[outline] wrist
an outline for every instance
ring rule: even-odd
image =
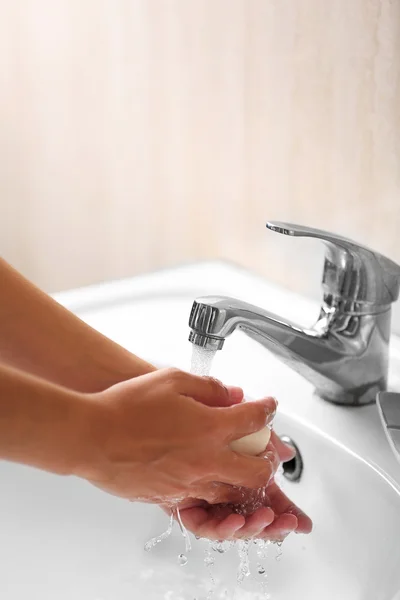
[[[91,403],[89,395],[62,388],[54,389],[51,407],[44,405],[44,410],[42,426],[37,427],[37,435],[40,440],[38,444],[38,451],[32,453],[32,464],[60,475],[78,475],[79,471],[89,462],[92,450],[91,441],[91,433],[94,408]]]
[[[91,349],[91,365],[87,364],[80,375],[71,376],[70,379],[75,381],[71,387],[77,390],[89,394],[93,394],[100,393],[113,386],[124,381],[156,371],[156,367],[134,355],[125,349],[115,344],[108,339],[104,345],[98,345],[96,349]]]
[[[104,392],[90,393],[81,393],[75,394],[75,399],[76,403],[72,422],[72,426],[74,430],[75,450],[69,454],[68,467],[68,474],[89,480],[98,480],[99,474],[105,471],[105,447],[111,424],[111,416],[107,403],[104,402]]]

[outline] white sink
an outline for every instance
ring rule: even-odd
[[[280,401],[276,427],[279,433],[289,435],[299,447],[304,463],[303,475],[297,484],[284,480],[285,492],[313,518],[315,528],[309,536],[293,535],[284,542],[282,560],[275,561],[276,548],[272,546],[265,564],[268,575],[268,591],[275,600],[400,600],[400,469],[388,445],[375,407],[347,408],[330,405],[314,397],[310,385],[242,334],[237,332],[226,343],[224,350],[217,354],[213,374],[230,384],[240,384],[252,398],[274,393]],[[210,582],[209,573],[203,562],[205,543],[192,539],[193,547],[187,566],[178,566],[177,556],[184,551],[184,542],[176,526],[172,536],[148,553],[143,550],[144,542],[168,528],[168,519],[157,507],[131,503],[112,497],[77,479],[58,477],[32,469],[3,462],[0,466],[0,599],[15,600],[205,600]],[[104,333],[155,363],[172,364],[188,369],[190,358],[187,321],[193,297],[207,292],[239,296],[304,322],[314,313],[314,305],[272,287],[252,276],[223,265],[199,265],[106,286],[60,295],[58,299]],[[235,548],[223,555],[215,554],[214,576],[218,582],[213,598],[242,600],[258,598],[262,578],[256,571],[257,558],[253,547],[251,565],[253,573],[240,587],[234,582],[239,561]],[[398,341],[394,340],[392,361],[396,366]]]
[[[147,554],[143,549],[145,541],[167,529],[168,517],[155,506],[129,503],[105,494],[80,480],[63,478],[26,468],[3,463],[0,469],[2,488],[0,511],[2,518],[0,550],[0,597],[9,600],[129,600],[143,598],[150,600],[205,599],[210,578],[203,561],[204,543],[192,539],[193,549],[186,567],[179,567],[177,558],[184,550],[184,541],[175,526],[175,534]],[[270,558],[263,562],[269,577],[268,590],[276,600],[393,600],[400,587],[400,492],[391,482],[358,457],[295,420],[283,415],[277,420],[277,431],[289,434],[298,445],[304,461],[303,475],[299,483],[285,482],[285,491],[313,517],[315,529],[310,536],[293,535],[284,542],[282,559],[277,563],[275,546],[269,549]],[[215,554],[214,575],[220,582],[215,593],[216,598],[233,598],[238,560],[237,552],[233,549],[224,555]],[[246,594],[259,592],[262,579],[256,570],[257,558],[253,549],[251,564],[254,573],[238,590],[236,598],[255,598]],[[228,587],[230,596],[220,595]]]

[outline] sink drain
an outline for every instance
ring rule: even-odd
[[[303,470],[303,462],[301,454],[297,446],[289,436],[283,435],[281,438],[284,443],[292,447],[296,452],[296,454],[294,458],[286,462],[282,465],[284,477],[290,481],[295,482],[300,481]]]

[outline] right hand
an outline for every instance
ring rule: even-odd
[[[105,491],[121,497],[171,506],[187,498],[201,499],[213,504],[225,501],[227,487],[219,483],[256,489],[265,486],[273,475],[277,462],[275,456],[253,457],[237,454],[228,447],[231,441],[259,430],[274,417],[276,402],[272,398],[232,405],[229,390],[216,380],[193,375],[174,369],[163,369],[116,385],[91,397],[93,410],[92,439],[87,460],[77,473]]]

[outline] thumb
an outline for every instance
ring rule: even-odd
[[[238,387],[228,387],[224,385],[218,380],[211,377],[204,377],[191,374],[181,371],[176,384],[176,391],[185,396],[188,396],[204,405],[216,407],[228,407],[242,401],[244,395],[242,389]]]
[[[277,434],[272,430],[271,435],[270,441],[273,445],[277,452],[281,461],[282,462],[286,462],[292,459],[296,456],[296,451],[294,447],[287,444],[283,442]]]
[[[243,402],[237,405],[231,406],[227,408],[219,408],[218,410],[221,427],[226,431],[226,440],[231,441],[256,432],[260,430],[271,422],[276,413],[277,403],[274,398],[266,398],[261,400]]]

